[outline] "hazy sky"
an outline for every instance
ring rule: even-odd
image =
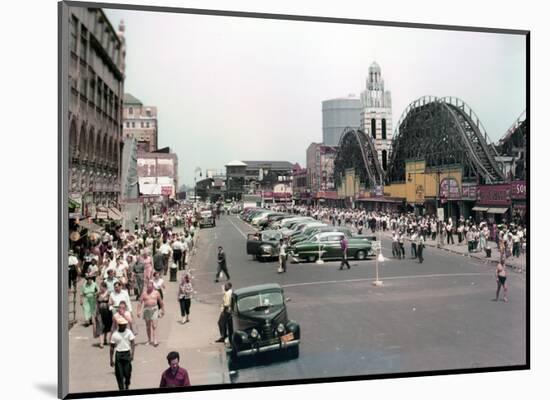
[[[369,66],[374,60],[380,64],[386,90],[391,90],[394,127],[409,103],[424,95],[460,97],[476,112],[492,140],[498,140],[526,107],[526,52],[524,36],[336,24],[114,10],[104,10],[115,28],[121,19],[125,20],[127,48],[125,90],[146,104],[158,107],[159,131],[159,147],[169,146],[178,154],[180,183],[192,184],[195,168],[224,170],[224,165],[231,160],[283,160],[305,164],[307,146],[312,142],[322,142],[322,126],[321,101],[364,91]]]

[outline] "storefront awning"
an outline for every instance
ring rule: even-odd
[[[80,220],[79,222],[79,226],[86,229],[91,232],[100,232],[104,229],[102,227],[92,222],[88,222],[87,220]]]
[[[507,212],[508,208],[490,208],[486,211],[489,213],[496,214],[502,214]]]
[[[487,207],[482,207],[476,206],[472,208],[472,212],[473,211],[485,212],[488,211],[489,208]]]
[[[123,217],[121,211],[114,207],[110,207],[108,210],[108,218],[112,219],[113,220],[122,220]]]

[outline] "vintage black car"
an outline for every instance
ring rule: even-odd
[[[291,359],[299,357],[300,327],[298,323],[288,319],[283,290],[279,284],[263,284],[235,290],[232,295],[231,311],[233,327],[233,333],[230,338],[230,361],[234,366],[238,365],[238,357],[273,351],[285,351]]]
[[[276,230],[268,230],[260,232],[248,234],[247,239],[247,254],[252,255],[256,259],[260,261],[270,258],[279,257],[278,249],[279,241],[283,236],[281,232]]]

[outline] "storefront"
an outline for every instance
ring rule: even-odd
[[[467,219],[471,217],[475,219],[476,210],[474,210],[477,199],[477,195],[478,185],[475,183],[469,183],[463,182],[462,187],[462,196],[461,213],[464,218]]]
[[[476,212],[476,221],[478,222],[482,219],[500,223],[511,220],[511,191],[510,184],[497,184],[493,185],[482,185],[478,186],[477,204],[471,209]]]
[[[527,220],[527,203],[526,199],[527,195],[527,185],[526,181],[515,181],[510,184],[511,188],[512,215],[512,220],[519,224],[525,224]]]

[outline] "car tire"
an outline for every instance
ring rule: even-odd
[[[315,255],[308,255],[307,257],[307,261],[310,262],[315,262],[317,260],[317,256]]]
[[[288,354],[290,359],[295,359],[299,357],[299,345],[295,345],[297,346],[290,347],[288,350]]]
[[[366,251],[362,250],[358,250],[360,251],[357,251],[356,255],[356,259],[359,260],[364,260],[366,257]]]

